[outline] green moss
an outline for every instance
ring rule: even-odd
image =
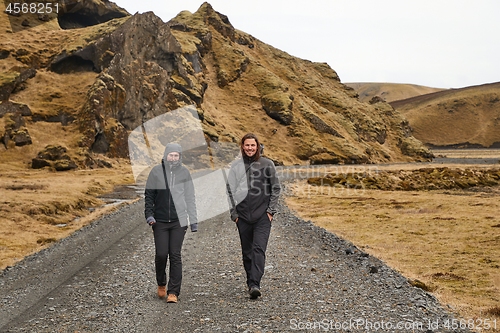
[[[212,42],[212,46],[216,70],[217,68],[218,87],[223,87],[239,78],[243,72],[245,72],[250,61],[244,52],[235,48],[224,40],[217,38],[213,38]]]
[[[201,40],[192,33],[188,32],[173,30],[171,30],[172,35],[174,36],[179,43],[181,47],[182,52],[185,53],[191,54],[197,52],[197,45],[201,45]]]
[[[3,84],[13,83],[19,75],[19,72],[15,72],[10,71],[6,72],[1,72],[0,75],[0,86],[5,85]]]
[[[206,24],[205,25],[205,20],[203,16],[198,12],[194,13],[194,14],[186,10],[185,11],[181,11],[178,15],[171,20],[179,23],[184,24],[190,28],[190,30],[194,30],[202,32],[203,31],[208,31],[208,28]]]
[[[292,100],[289,94],[284,93],[280,91],[276,91],[276,92],[263,96],[261,100],[263,108],[270,117],[279,121],[285,125],[290,125],[293,119],[292,106]]]
[[[251,73],[254,77],[259,78],[255,85],[259,92],[261,96],[266,96],[278,92],[285,92],[289,90],[288,85],[280,78],[273,73],[264,68],[260,66],[254,66]]]
[[[80,29],[79,30],[78,38],[65,45],[64,48],[68,54],[80,49],[102,37],[111,33],[125,23],[132,16],[125,16],[127,17],[118,18],[96,25]]]

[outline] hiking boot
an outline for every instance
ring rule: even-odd
[[[157,293],[159,298],[164,298],[166,295],[166,286],[158,286],[158,288]]]
[[[251,287],[249,290],[249,294],[251,299],[257,299],[260,295],[261,297],[261,293],[259,288],[255,286],[256,287]]]
[[[168,294],[167,301],[167,303],[177,303],[178,299],[178,297],[174,294]]]

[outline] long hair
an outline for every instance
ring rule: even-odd
[[[256,148],[256,152],[253,158],[254,158],[256,162],[260,157],[260,152],[261,148],[260,143],[258,138],[255,134],[251,133],[246,133],[242,138],[240,143],[240,147],[242,155],[242,156],[246,156],[245,155],[243,148],[244,142],[248,139],[254,139],[256,143],[257,147]]]

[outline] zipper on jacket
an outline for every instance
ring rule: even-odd
[[[173,188],[175,175],[171,169],[170,172],[170,179],[169,190],[170,194],[169,197],[169,201],[168,208],[169,214],[170,216],[171,208],[171,203],[173,199],[173,195],[172,190]],[[170,222],[171,222],[170,218],[169,221]]]
[[[252,183],[253,178],[252,167],[253,162],[249,165],[248,172],[248,179],[247,177],[248,185],[247,184],[248,192],[248,200],[249,204],[251,202],[251,198],[250,193],[252,188],[253,182]],[[250,205],[246,205],[248,206],[248,209],[249,221],[253,221],[252,213],[252,209]]]

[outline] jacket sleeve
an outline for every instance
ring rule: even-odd
[[[151,172],[148,177],[146,184],[145,191],[145,208],[144,212],[146,221],[147,219],[151,217],[155,218],[154,217],[155,204],[157,192],[155,185],[156,181],[153,172]]]
[[[277,213],[277,209],[278,201],[281,190],[281,186],[278,178],[276,174],[276,169],[274,163],[270,160],[270,164],[266,171],[270,174],[268,174],[271,193],[270,194],[270,199],[268,208],[266,211],[272,215],[276,214]]]
[[[192,231],[196,231],[198,222],[197,217],[197,210],[196,205],[195,190],[192,178],[188,170],[187,180],[184,185],[185,187],[184,191],[186,206],[187,214],[188,212],[189,221]]]
[[[229,174],[226,179],[226,187],[228,199],[230,210],[230,216],[231,220],[235,221],[239,216],[236,209],[235,192],[237,184],[236,183],[236,174],[233,167],[231,167],[229,171]],[[225,172],[225,169],[221,171]]]

